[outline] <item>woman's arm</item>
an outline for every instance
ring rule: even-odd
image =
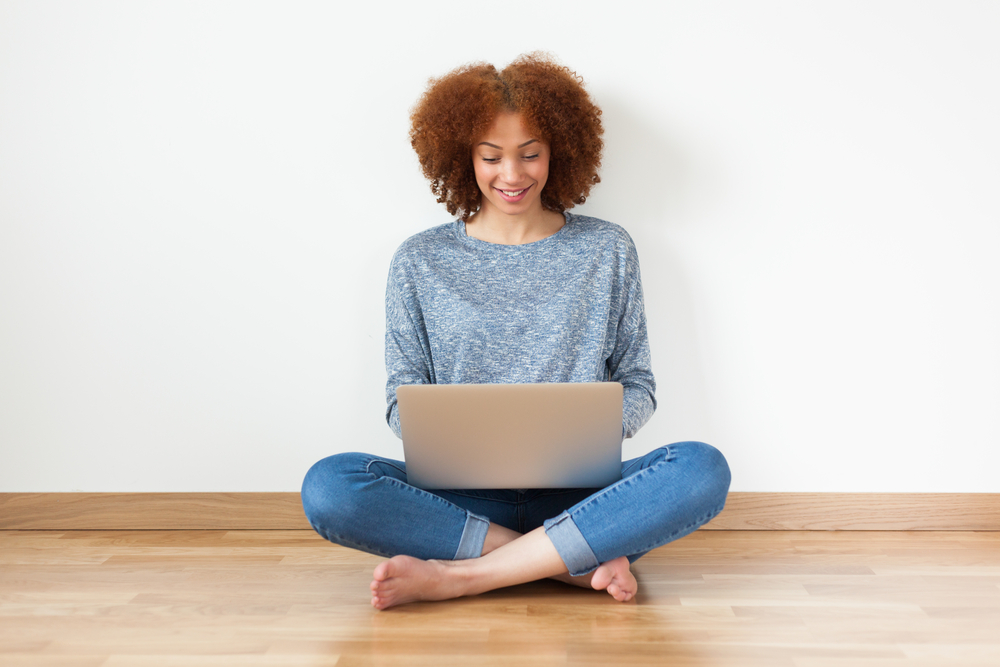
[[[386,393],[386,421],[397,437],[401,437],[396,397],[396,388],[405,384],[427,384],[433,382],[433,372],[430,362],[430,350],[422,315],[413,282],[407,279],[407,272],[398,251],[391,264],[386,289],[385,359],[387,376]]]
[[[623,386],[623,438],[630,438],[649,420],[656,408],[655,389],[655,379],[652,372],[642,288],[637,255],[633,244],[629,242],[626,256],[624,288],[621,296],[623,305],[618,324],[615,346],[611,356],[607,361],[610,380],[620,382]]]

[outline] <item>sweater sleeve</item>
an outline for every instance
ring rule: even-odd
[[[405,384],[427,384],[433,382],[429,345],[415,288],[412,281],[408,278],[401,255],[398,251],[391,264],[386,291],[385,361],[387,374],[386,395],[386,421],[397,437],[401,437],[396,395],[396,388]]]
[[[638,259],[633,245],[629,244],[629,251],[626,262],[626,274],[625,287],[622,296],[623,301],[613,353],[607,361],[610,381],[620,382],[623,386],[623,438],[630,438],[649,420],[656,408],[655,381],[652,370]]]

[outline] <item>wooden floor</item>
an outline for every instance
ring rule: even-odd
[[[416,665],[769,665],[805,667],[1000,665],[1000,532],[872,532],[700,531],[649,554],[635,565],[641,589],[634,603],[618,604],[605,595],[545,581],[446,603],[416,604],[378,613],[369,606],[368,583],[377,558],[327,544],[309,531],[0,531],[0,664],[105,666]]]

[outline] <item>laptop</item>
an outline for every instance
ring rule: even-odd
[[[408,483],[426,489],[602,488],[621,479],[623,387],[617,382],[590,383],[401,385],[396,390]]]

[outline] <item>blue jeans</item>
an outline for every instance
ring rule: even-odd
[[[315,531],[331,542],[387,557],[404,554],[423,559],[453,560],[480,557],[490,521],[523,534],[542,526],[573,577],[592,572],[600,564],[626,555],[631,562],[654,548],[689,534],[722,511],[730,483],[730,472],[724,456],[715,448],[695,441],[670,444],[622,464],[623,479],[603,489],[455,490],[427,491],[408,485],[404,462],[357,453],[343,453],[326,458],[313,465],[304,479],[301,496],[305,512]]]

